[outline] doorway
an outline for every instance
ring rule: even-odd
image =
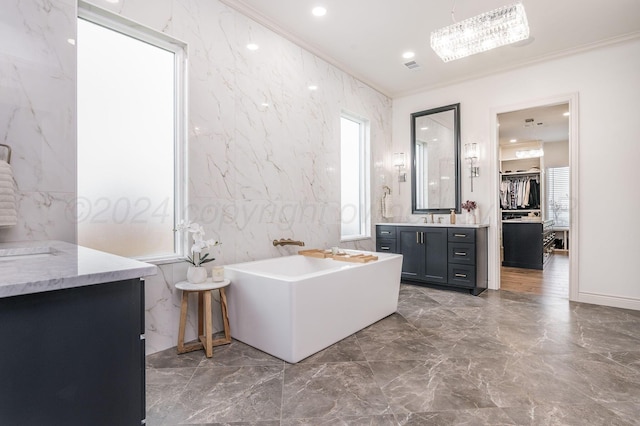
[[[498,288],[510,291],[531,293],[572,299],[572,292],[576,291],[574,271],[576,239],[571,231],[577,217],[573,208],[577,187],[573,186],[576,177],[577,139],[576,123],[577,99],[576,95],[568,97],[506,108],[496,112],[496,168],[498,172],[497,193],[497,259],[495,273]]]

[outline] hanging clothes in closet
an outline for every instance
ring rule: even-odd
[[[530,209],[540,209],[540,186],[539,175],[534,176],[503,176],[500,191],[501,206],[503,210]]]

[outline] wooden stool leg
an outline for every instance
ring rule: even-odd
[[[227,344],[231,342],[229,322],[228,315],[226,294],[224,288],[219,288],[220,296],[220,300],[224,331],[224,337],[213,340],[213,346],[217,346]]]
[[[222,316],[225,336],[225,340],[229,342],[231,341],[230,332],[229,322],[228,317],[227,302],[225,290],[224,288],[219,288],[220,296]]]
[[[184,340],[186,324],[188,307],[188,292],[184,291],[183,290],[182,295],[181,306],[179,328],[177,348],[177,352],[180,354],[185,352]]]
[[[204,340],[204,344],[207,358],[211,358],[213,354],[212,345],[212,320],[211,291],[205,291],[204,294]]]
[[[198,294],[198,326],[197,335],[200,336],[204,334],[203,320],[204,318],[203,314],[204,310],[203,301],[203,291],[199,291]]]

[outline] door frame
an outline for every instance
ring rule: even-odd
[[[570,219],[568,240],[569,244],[569,283],[568,300],[577,301],[579,293],[579,283],[578,279],[579,267],[579,210],[578,205],[579,191],[579,92],[565,94],[543,98],[530,100],[519,103],[492,108],[490,117],[491,127],[491,168],[493,172],[492,183],[493,190],[492,201],[494,212],[491,225],[495,231],[490,239],[490,249],[495,260],[490,267],[490,275],[494,279],[490,279],[489,288],[497,291],[500,287],[501,270],[500,251],[501,217],[499,194],[500,186],[498,115],[504,113],[525,109],[565,104],[569,104],[569,136],[568,141],[569,149],[570,185]]]

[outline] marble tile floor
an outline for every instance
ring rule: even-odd
[[[202,350],[177,356],[174,348],[147,356],[147,425],[254,425],[258,426],[353,425],[640,425],[640,312],[571,302],[561,298],[503,291],[486,291],[477,297],[464,293],[402,284],[396,313],[294,365],[282,361],[237,341],[214,349],[214,357],[207,360]]]

